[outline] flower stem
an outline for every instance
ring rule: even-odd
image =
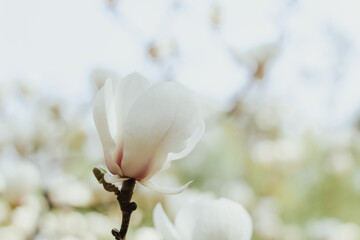
[[[116,240],[125,240],[126,235],[129,225],[130,219],[132,212],[136,210],[137,206],[136,202],[131,202],[131,200],[133,193],[136,181],[135,179],[130,179],[123,182],[121,190],[116,192],[118,203],[119,201],[120,208],[122,212],[122,222],[120,231],[116,230],[118,229],[113,229],[112,232]]]
[[[137,205],[135,202],[131,202],[131,200],[133,193],[136,181],[135,179],[129,179],[123,182],[121,190],[118,189],[118,187],[112,184],[105,181],[104,176],[106,172],[105,170],[95,167],[93,169],[93,173],[100,184],[102,184],[105,190],[109,192],[113,192],[117,197],[122,213],[122,222],[120,231],[116,229],[112,229],[112,233],[116,240],[125,240],[126,235],[129,225],[130,219],[132,212],[137,209]]]

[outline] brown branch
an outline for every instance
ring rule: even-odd
[[[129,225],[130,219],[132,212],[136,210],[137,209],[137,205],[135,202],[131,202],[131,200],[136,181],[135,179],[131,179],[124,181],[120,192],[117,196],[117,199],[119,203],[120,207],[122,211],[122,222],[120,231],[116,230],[118,229],[113,229],[112,232],[116,240],[125,240],[126,235]]]
[[[93,172],[99,183],[101,183],[106,191],[113,192],[117,196],[117,200],[120,206],[122,213],[122,222],[120,231],[114,228],[112,231],[112,235],[114,236],[116,240],[125,240],[129,225],[130,219],[132,212],[137,209],[137,205],[135,202],[131,202],[131,200],[135,186],[136,180],[132,178],[123,182],[121,190],[120,190],[114,185],[105,181],[104,178],[104,172],[97,168],[93,168]]]

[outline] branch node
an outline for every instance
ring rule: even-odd
[[[120,231],[114,228],[111,232],[113,236],[114,236],[116,240],[125,240],[126,234],[128,230],[130,219],[132,212],[137,209],[137,205],[135,202],[131,202],[131,200],[136,183],[136,179],[131,178],[123,182],[121,190],[118,189],[118,187],[112,184],[105,181],[104,176],[107,170],[102,170],[98,168],[93,168],[93,172],[99,183],[103,185],[104,189],[109,192],[113,192],[117,196],[117,200],[120,206],[122,213],[122,222]]]

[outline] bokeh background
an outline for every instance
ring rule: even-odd
[[[360,47],[359,15],[360,3],[356,0],[144,0],[67,0],[57,1],[35,0],[0,0],[0,239],[15,240],[72,240],[113,239],[109,231],[120,224],[120,210],[113,195],[103,190],[91,173],[92,167],[104,164],[101,146],[92,118],[92,104],[95,94],[107,78],[119,78],[136,70],[155,82],[162,80],[181,82],[195,92],[201,101],[207,128],[204,136],[192,153],[184,159],[173,163],[171,169],[155,178],[167,186],[176,186],[194,180],[189,189],[180,195],[168,197],[137,186],[134,198],[140,208],[133,215],[128,238],[136,240],[161,240],[153,226],[152,213],[154,205],[160,201],[172,219],[183,203],[203,196],[226,197],[243,204],[252,216],[254,224],[253,240],[360,240]]]

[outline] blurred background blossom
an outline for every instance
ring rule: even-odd
[[[140,72],[154,81],[166,80],[180,82],[193,90],[201,100],[207,127],[206,133],[194,151],[183,161],[174,162],[169,171],[157,177],[168,186],[180,185],[193,178],[190,189],[178,196],[164,196],[138,186],[134,197],[139,207],[132,217],[129,239],[162,239],[153,227],[152,212],[156,203],[161,201],[170,219],[174,218],[179,208],[187,202],[204,197],[226,197],[242,204],[251,214],[254,225],[253,240],[360,240],[360,87],[359,83],[360,69],[360,34],[356,24],[360,22],[358,1],[292,0],[203,0],[199,1],[179,0],[100,0],[90,1],[0,0],[0,239],[17,240],[54,240],[109,239],[111,229],[121,223],[120,210],[113,195],[104,191],[92,175],[91,168],[104,163],[101,145],[96,132],[91,113],[94,96],[107,78],[119,78],[134,71]]]

